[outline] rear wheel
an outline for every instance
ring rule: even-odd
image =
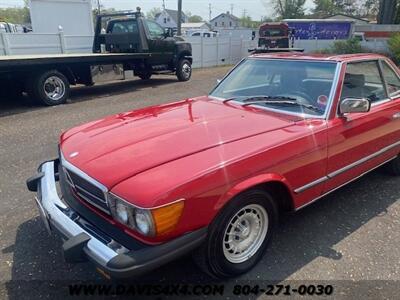
[[[251,190],[240,195],[231,201],[216,219],[210,227],[208,237],[206,242],[194,255],[194,260],[202,270],[214,277],[221,278],[228,278],[240,275],[248,271],[256,265],[262,257],[267,247],[277,223],[277,210],[271,195],[265,191],[259,190]]]
[[[185,59],[181,59],[178,63],[177,65],[176,72],[177,77],[179,81],[186,81],[190,80],[192,73],[192,66],[189,60]]]
[[[48,106],[52,106],[62,104],[66,102],[69,96],[70,92],[70,85],[68,79],[61,73],[55,70],[51,70],[44,73],[38,74],[32,78],[28,84],[28,92],[31,97],[36,101]]]
[[[399,156],[385,165],[386,170],[392,175],[395,176],[400,176],[400,154]]]

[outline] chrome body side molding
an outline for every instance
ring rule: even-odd
[[[388,160],[363,173],[347,182],[333,189],[314,199],[295,209],[295,211],[297,211],[310,205],[320,199],[324,197],[346,185],[358,179],[372,171],[387,163],[396,158],[398,157],[396,156]]]
[[[398,146],[400,146],[400,141],[397,142],[382,149],[374,153],[355,162],[333,172],[328,174],[328,175],[318,179],[303,186],[294,190],[295,193],[298,194],[303,192],[317,185],[325,182],[333,178],[354,168],[373,159]],[[374,168],[366,172],[367,173],[372,170],[376,168],[375,166]],[[389,161],[395,158],[395,157],[389,160]]]

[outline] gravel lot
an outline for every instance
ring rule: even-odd
[[[175,77],[159,76],[148,82],[135,81],[123,82],[89,88],[81,87],[73,89],[71,102],[60,107],[46,108],[33,105],[24,99],[21,103],[10,99],[0,99],[0,280],[4,288],[0,288],[0,299],[8,297],[13,299],[30,298],[34,295],[45,297],[48,290],[38,288],[49,280],[64,282],[68,280],[97,280],[101,278],[90,264],[69,265],[63,262],[58,238],[48,236],[38,216],[32,194],[25,188],[25,180],[34,173],[41,161],[56,157],[58,138],[62,131],[79,124],[114,113],[172,101],[207,93],[214,84],[216,79],[221,77],[228,71],[228,67],[195,70],[192,81],[185,83],[176,82]],[[361,281],[362,289],[356,293],[350,289],[340,296],[361,297],[360,291],[365,292],[364,298],[390,297],[400,294],[400,178],[390,177],[377,170],[293,215],[284,216],[279,230],[263,260],[254,270],[233,282],[261,284],[263,279],[277,282],[288,279],[292,284],[307,280],[311,283],[326,280],[344,290],[346,285],[352,285],[351,281]],[[209,278],[198,270],[189,258],[183,258],[135,281],[166,282],[210,282]],[[387,285],[379,290],[372,288]]]

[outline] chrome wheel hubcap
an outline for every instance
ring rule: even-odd
[[[191,72],[191,67],[190,65],[185,63],[182,67],[183,75],[184,73],[185,78],[188,78],[190,76]]]
[[[268,230],[268,215],[264,207],[256,204],[252,204],[245,207],[235,214],[235,215],[230,221],[225,230],[223,245],[223,252],[225,257],[229,262],[238,264],[246,261],[252,257],[258,251],[266,237]]]
[[[47,97],[52,100],[56,101],[61,99],[65,94],[65,90],[66,90],[64,82],[58,77],[54,76],[50,76],[52,77],[47,78],[44,84],[44,91]]]

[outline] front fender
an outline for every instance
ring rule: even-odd
[[[219,211],[222,207],[226,205],[230,200],[239,194],[251,188],[261,184],[265,184],[269,182],[278,182],[284,184],[293,197],[292,191],[293,190],[286,178],[279,174],[273,173],[268,173],[264,174],[260,174],[256,176],[246,179],[236,184],[232,187],[224,194],[220,197],[219,201],[215,204],[215,210]]]

